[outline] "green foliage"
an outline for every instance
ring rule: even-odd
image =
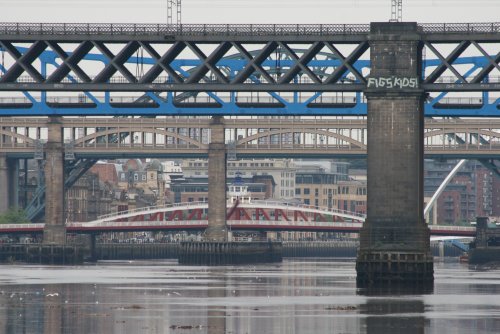
[[[0,214],[0,224],[23,224],[30,223],[30,222],[27,217],[26,213],[23,209],[11,208],[9,210],[2,214]]]

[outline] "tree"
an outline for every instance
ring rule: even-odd
[[[26,212],[22,209],[15,208],[11,208],[1,215],[0,213],[0,224],[23,224],[30,223],[30,221],[27,217]]]

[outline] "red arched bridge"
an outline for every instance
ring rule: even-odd
[[[231,230],[292,231],[337,232],[343,232],[358,233],[366,217],[357,213],[334,209],[317,208],[306,205],[267,201],[253,201],[249,203],[236,203],[228,206],[227,222]],[[91,233],[127,231],[189,230],[202,230],[208,226],[207,214],[208,208],[208,202],[190,202],[151,207],[147,207],[105,215],[94,221],[88,222],[70,222],[66,224],[68,232],[79,233]],[[443,236],[475,236],[475,227],[430,225],[431,234]],[[39,233],[43,231],[44,224],[5,224],[0,226],[0,233]]]

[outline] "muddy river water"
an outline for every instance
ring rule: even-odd
[[[71,267],[28,265],[0,265],[0,333],[73,334],[106,333],[209,333],[213,334],[232,333],[384,333],[500,333],[500,270],[489,268],[475,268],[455,262],[436,263],[434,290],[426,293],[396,292],[369,294],[356,288],[354,260],[330,259],[285,259],[282,264],[247,266],[232,266],[215,268],[179,266],[175,261],[107,262]]]

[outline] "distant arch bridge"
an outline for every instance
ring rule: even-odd
[[[269,201],[256,201],[249,203],[240,203],[228,207],[227,222],[231,230],[286,231],[337,232],[358,233],[365,219],[365,215],[346,211],[334,209],[317,208],[312,206]],[[138,231],[203,230],[208,226],[207,214],[208,202],[191,202],[143,208],[106,215],[94,221],[88,222],[70,222],[66,224],[69,233],[92,233]],[[450,236],[475,236],[475,227],[450,226],[430,225],[431,235]],[[40,233],[43,231],[44,224],[8,224],[0,226],[0,233],[7,234]]]

